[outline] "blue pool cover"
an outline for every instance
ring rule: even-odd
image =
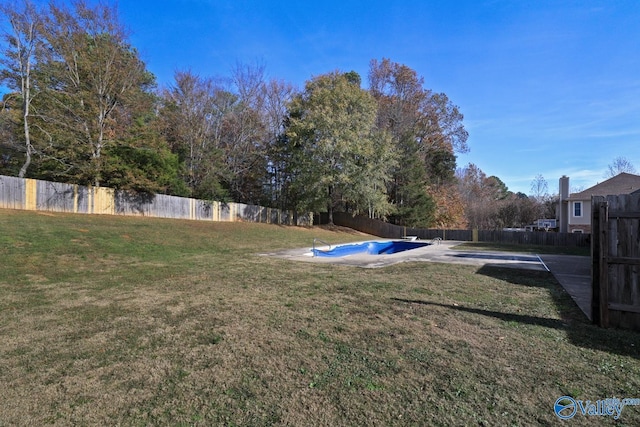
[[[340,257],[357,254],[381,255],[386,254],[392,254],[430,245],[426,242],[406,241],[386,241],[382,242],[376,241],[369,241],[360,243],[348,244],[337,246],[329,250],[313,249],[313,256],[324,257]]]

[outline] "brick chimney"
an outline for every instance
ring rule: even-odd
[[[564,233],[568,232],[569,205],[568,201],[569,195],[569,177],[563,175],[559,181],[559,204],[558,208],[559,218],[559,231]]]

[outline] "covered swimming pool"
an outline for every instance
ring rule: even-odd
[[[334,246],[327,249],[318,249],[314,247],[311,254],[315,257],[345,257],[351,255],[361,254],[376,255],[384,255],[393,254],[423,247],[430,245],[428,242],[400,240],[401,241],[367,241],[359,243],[354,243]]]

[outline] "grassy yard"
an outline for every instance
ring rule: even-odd
[[[343,231],[237,223],[220,223],[0,211],[0,425],[208,425],[251,426],[274,425],[306,426],[399,425],[555,425],[561,421],[553,414],[553,403],[563,394],[590,401],[608,398],[640,398],[640,333],[592,327],[549,273],[430,263],[399,264],[378,270],[290,261],[257,254],[311,245],[314,236],[334,244],[368,237]],[[640,426],[640,406],[626,407],[616,425]],[[578,415],[566,424],[587,425],[615,424],[613,418]]]

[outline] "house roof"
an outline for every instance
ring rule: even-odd
[[[578,200],[586,200],[591,198],[591,196],[601,196],[625,194],[630,194],[640,191],[640,175],[636,175],[627,173],[621,173],[613,177],[596,185],[578,193],[574,193],[570,195],[569,199]]]

